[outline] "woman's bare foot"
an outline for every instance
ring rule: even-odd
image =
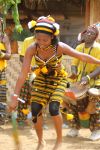
[[[46,144],[47,143],[43,140],[42,142],[39,142],[37,147],[36,150],[43,150]]]
[[[60,142],[58,143],[57,141],[53,149],[54,150],[61,150],[62,143]]]

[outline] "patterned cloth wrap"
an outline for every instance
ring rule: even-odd
[[[0,101],[0,125],[3,125],[5,122],[7,118],[6,110],[6,106],[8,106],[4,103],[1,103]]]
[[[35,102],[40,104],[44,106],[51,101],[57,101],[61,103],[62,103],[63,99],[63,97],[67,84],[67,74],[65,70],[64,72],[63,66],[61,67],[59,71],[56,69],[57,64],[62,60],[62,56],[58,56],[57,53],[57,46],[54,46],[54,55],[50,58],[46,62],[39,58],[38,55],[38,51],[37,54],[35,56],[35,61],[37,66],[39,66],[39,70],[37,74],[36,75],[36,79],[35,77],[34,82],[32,86],[31,101],[31,102]]]
[[[6,102],[6,89],[7,91],[6,86],[6,78],[5,71],[7,70],[5,70],[7,66],[7,64],[6,60],[2,59],[0,59],[0,102]],[[5,54],[6,50],[4,44],[0,42],[0,50],[2,50]]]
[[[30,95],[31,91],[31,86],[29,84],[29,79],[27,79],[24,84],[21,90],[20,94],[20,98],[26,101],[24,102],[26,103],[23,103],[19,101],[18,107],[17,110],[17,121],[25,121],[27,119],[27,115],[29,111],[28,106],[29,108],[30,102],[31,93]],[[26,112],[27,110],[27,114]]]
[[[6,85],[6,77],[5,73],[7,65],[7,64],[6,60],[0,58],[0,124],[4,124],[5,123],[6,115],[7,115],[6,112],[6,100],[7,102],[6,95],[7,90]],[[5,53],[6,51],[4,44],[0,42],[0,50]]]
[[[7,89],[6,86],[6,82],[5,69],[1,71],[0,72],[0,102],[6,102],[6,93]]]

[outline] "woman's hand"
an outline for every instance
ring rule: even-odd
[[[18,97],[18,96],[13,95],[12,97],[11,95],[11,101],[9,105],[9,109],[8,107],[9,111],[11,111],[15,110],[18,104],[18,99],[17,101]]]

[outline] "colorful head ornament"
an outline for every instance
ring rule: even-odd
[[[34,29],[34,31],[37,32],[41,32],[45,33],[52,34],[55,36],[59,35],[59,28],[60,28],[59,24],[56,23],[54,19],[50,16],[44,17],[46,16],[42,16],[40,17],[39,17],[37,21],[32,20],[32,22],[31,20],[28,24],[29,29],[35,28]]]

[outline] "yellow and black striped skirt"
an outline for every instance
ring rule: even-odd
[[[57,101],[61,103],[63,100],[63,96],[67,85],[67,81],[66,77],[62,77],[61,75],[55,76],[57,77],[53,76],[48,76],[41,74],[35,78],[32,88],[31,97],[31,102],[36,102],[43,105],[44,106],[50,102],[53,101]]]

